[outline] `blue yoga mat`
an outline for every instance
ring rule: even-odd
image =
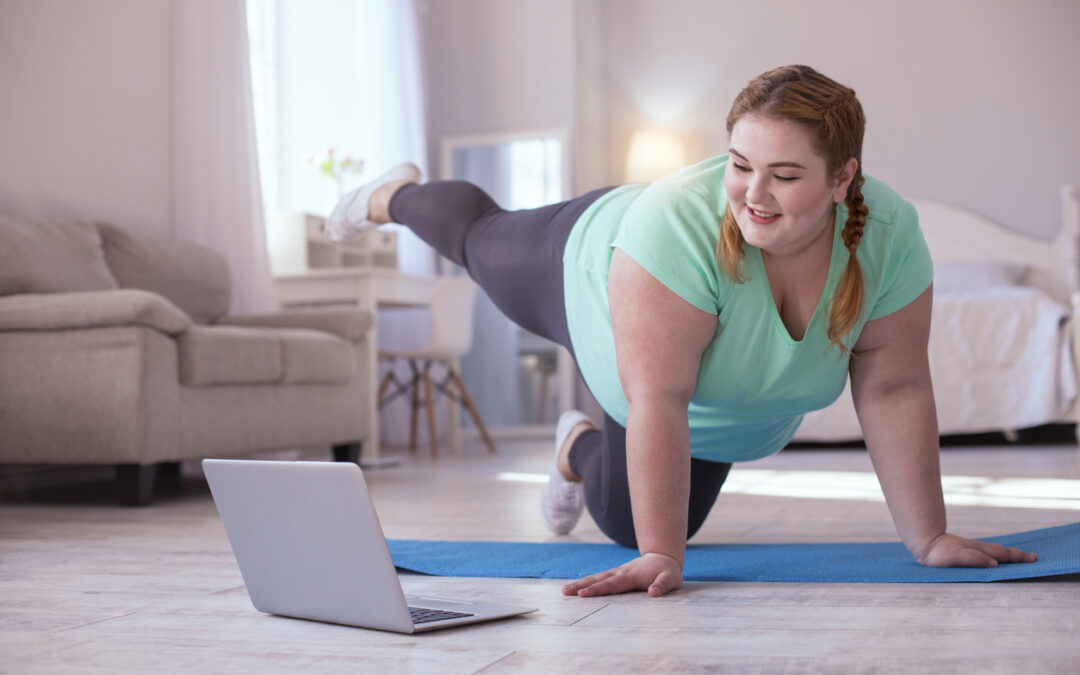
[[[1080,523],[984,539],[1038,554],[1037,563],[1003,564],[995,568],[933,568],[920,566],[901,543],[753,544],[689,545],[684,566],[684,578],[688,581],[872,582],[881,583],[986,582],[1080,573]],[[637,556],[637,552],[614,544],[568,543],[540,543],[392,540],[388,542],[395,565],[402,570],[438,576],[542,578],[575,579],[618,566]]]

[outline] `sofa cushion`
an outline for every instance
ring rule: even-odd
[[[284,382],[293,384],[310,383],[341,383],[350,381],[356,371],[356,348],[351,342],[322,331],[294,329],[279,329],[274,331],[282,338],[284,369]]]
[[[193,326],[179,337],[180,375],[182,385],[193,386],[293,383],[345,383],[353,377],[356,367],[355,350],[351,343],[329,334],[318,331],[287,329],[261,329],[225,326]]]
[[[201,386],[219,384],[241,384],[276,383],[282,379],[283,365],[280,340],[277,335],[270,331],[225,327],[193,326],[179,337],[179,363],[181,383],[188,386]]]
[[[121,287],[146,289],[166,297],[188,314],[197,323],[206,324],[215,322],[228,312],[231,297],[231,281],[227,263],[221,255],[207,248],[190,243],[146,234],[100,221],[97,225],[100,232],[106,261],[112,274]]]
[[[310,329],[327,332],[350,341],[356,342],[364,339],[374,323],[370,312],[354,307],[311,307],[261,314],[233,315],[225,317],[218,324],[253,327]]]
[[[117,289],[119,285],[108,269],[98,230],[92,224],[74,221],[35,220],[12,216],[0,216],[0,295],[28,293],[74,292]]]
[[[0,297],[0,331],[44,331],[90,329],[117,326],[137,325],[153,328],[168,335],[177,335],[187,330],[191,324],[190,318],[163,297],[140,289],[117,289],[115,290],[40,294],[22,294]]]

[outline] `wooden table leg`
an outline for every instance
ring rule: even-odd
[[[430,374],[430,364],[426,364],[422,372],[422,376],[425,392],[425,404],[428,423],[429,437],[432,454],[432,456],[437,456],[438,452],[438,442],[434,394]]]

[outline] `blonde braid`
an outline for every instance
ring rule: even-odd
[[[743,274],[742,265],[745,256],[744,245],[745,241],[743,237],[729,205],[727,205],[720,226],[720,234],[717,246],[716,254],[728,276],[736,283],[743,283],[749,279]]]
[[[864,288],[862,272],[856,253],[858,245],[863,235],[869,210],[865,204],[861,189],[864,182],[860,168],[849,186],[845,201],[848,211],[848,217],[841,234],[842,240],[850,255],[842,278],[837,287],[830,308],[828,335],[830,343],[838,347],[842,352],[850,354],[850,350],[842,343],[842,338],[855,327],[861,315],[864,301]]]

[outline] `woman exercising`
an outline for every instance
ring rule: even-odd
[[[586,507],[602,531],[617,543],[641,551],[635,560],[566,585],[563,593],[590,596],[644,590],[656,597],[681,586],[686,541],[702,526],[733,463],[774,455],[789,442],[806,412],[825,407],[841,395],[848,376],[867,447],[900,537],[922,565],[992,567],[999,563],[1035,561],[1035,554],[948,534],[940,478],[937,422],[927,352],[932,300],[932,265],[914,208],[884,184],[862,173],[863,111],[854,91],[805,66],[788,66],[761,74],[737,96],[727,117],[730,151],[673,173],[653,183],[600,189],[563,203],[522,211],[505,212],[476,186],[459,180],[420,184],[419,170],[407,163],[346,196],[327,220],[327,232],[340,241],[381,223],[400,222],[468,272],[512,321],[569,349],[605,416],[600,428],[578,411],[563,413],[557,426],[554,470],[543,495],[543,513],[552,532],[569,533]]]

